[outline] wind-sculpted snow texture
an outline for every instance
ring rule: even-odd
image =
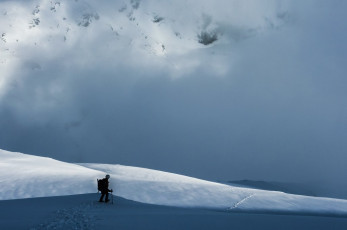
[[[96,192],[96,179],[102,177],[107,173],[111,175],[110,185],[115,191],[115,195],[131,200],[152,204],[183,207],[196,207],[216,209],[228,211],[243,211],[276,212],[305,213],[327,215],[347,215],[347,201],[336,199],[320,198],[287,194],[286,193],[236,187],[207,181],[181,175],[148,169],[118,165],[96,164],[70,164],[48,158],[27,155],[0,150],[0,200],[36,197],[55,196]]]

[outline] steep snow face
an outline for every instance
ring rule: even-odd
[[[254,189],[240,188],[198,179],[181,175],[141,168],[117,165],[97,164],[74,164],[66,163],[47,158],[27,155],[0,150],[0,200],[11,199],[91,193],[96,192],[96,178],[102,178],[107,173],[111,175],[110,188],[114,189],[116,195],[132,200],[145,203],[183,207],[199,207],[216,209],[228,211],[240,210],[247,211],[287,212],[338,215],[347,215],[347,201],[343,200],[311,197],[287,194],[280,192],[267,191]]]
[[[67,44],[59,48],[68,48],[77,43],[84,45],[91,45],[91,41],[107,42],[109,46],[119,49],[127,43],[132,44],[132,48],[146,49],[158,55],[162,55],[167,52],[180,53],[211,44],[219,40],[240,40],[254,35],[258,32],[273,28],[277,28],[285,24],[288,19],[289,1],[285,0],[270,0],[266,2],[266,6],[258,1],[253,0],[245,2],[240,0],[231,0],[205,1],[179,0],[172,2],[154,0],[144,1],[105,1],[101,3],[91,0],[70,1],[66,0],[55,1],[37,0],[27,1],[9,1],[1,2],[1,44],[7,43],[8,47],[14,49],[19,46],[45,46],[50,49],[57,49],[51,44]],[[93,43],[99,47],[102,45]]]

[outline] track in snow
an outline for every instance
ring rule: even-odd
[[[251,194],[245,197],[244,198],[237,202],[232,206],[227,210],[230,210],[234,209],[236,208],[247,200],[254,196],[256,194],[254,193],[252,194]]]

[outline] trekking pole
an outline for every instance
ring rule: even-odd
[[[111,193],[112,201],[112,205],[113,203],[113,189]]]
[[[98,183],[99,185],[99,179],[97,179],[97,186],[98,190],[97,193],[97,197],[99,197],[99,188]]]

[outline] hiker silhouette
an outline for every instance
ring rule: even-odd
[[[105,178],[98,180],[98,189],[101,193],[101,198],[100,196],[99,202],[103,202],[104,196],[106,196],[105,198],[105,202],[109,202],[110,200],[108,199],[109,193],[109,192],[113,192],[113,190],[108,188],[109,184],[108,178],[109,180],[110,176],[110,175],[107,174],[105,177]]]

